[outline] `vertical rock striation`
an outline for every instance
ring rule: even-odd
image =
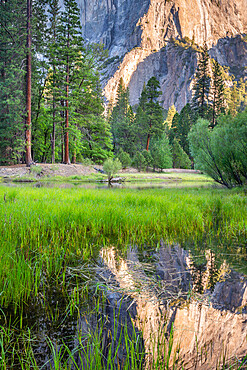
[[[246,43],[239,35],[247,33],[247,0],[241,0],[126,0],[77,0],[81,11],[84,37],[91,42],[102,42],[109,50],[110,56],[114,62],[114,67],[109,63],[107,70],[107,78],[104,82],[105,86],[105,95],[108,100],[115,98],[119,80],[122,76],[125,85],[129,86],[131,103],[136,105],[143,85],[151,76],[155,75],[161,83],[163,94],[162,98],[163,106],[166,108],[175,103],[177,109],[181,109],[191,96],[191,85],[197,62],[197,57],[195,53],[184,50],[177,50],[166,43],[173,38],[187,38],[199,45],[203,44],[206,39],[209,48],[212,48],[212,56],[217,58],[221,64],[228,66],[237,73],[237,77],[246,77],[244,69],[246,65]]]

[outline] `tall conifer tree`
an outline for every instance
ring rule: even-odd
[[[0,164],[18,163],[24,159],[23,156],[25,146],[24,125],[25,89],[24,85],[25,65],[23,62],[25,58],[26,32],[26,2],[17,0],[5,1],[0,1]]]
[[[216,120],[219,114],[224,112],[225,104],[225,93],[224,80],[222,70],[222,68],[217,61],[213,61],[212,76],[212,85],[213,105],[213,109],[212,126],[213,128],[216,124]]]
[[[69,116],[71,97],[70,93],[73,88],[74,78],[74,72],[80,67],[82,60],[82,54],[84,49],[83,40],[81,34],[80,13],[77,4],[75,0],[64,0],[64,5],[65,9],[62,13],[61,18],[61,23],[58,28],[58,51],[60,54],[60,71],[61,85],[63,85],[65,90],[64,96],[65,120],[65,132],[64,155],[64,163],[70,163],[69,152]]]
[[[48,9],[50,26],[49,33],[50,35],[48,43],[47,52],[47,56],[49,63],[50,67],[48,83],[47,94],[51,98],[52,102],[50,110],[52,114],[52,125],[51,148],[51,157],[52,163],[55,163],[55,155],[56,133],[56,126],[58,119],[58,107],[60,100],[59,81],[57,69],[58,61],[59,56],[57,52],[58,43],[57,36],[58,31],[58,27],[60,23],[60,11],[59,0],[49,0],[48,5]]]
[[[207,112],[210,98],[209,99],[210,89],[210,82],[211,80],[209,70],[209,56],[207,46],[205,42],[198,62],[198,65],[195,78],[195,84],[193,88],[194,96],[193,94],[192,105],[193,109],[197,112],[199,116],[203,118],[206,117]]]
[[[161,94],[159,81],[153,76],[148,82],[146,87],[144,91],[145,97],[143,106],[143,110],[145,111],[147,117],[147,121],[148,127],[146,127],[147,131],[146,130],[147,135],[146,150],[149,150],[150,141],[151,137],[155,135],[159,136],[163,133],[164,129],[163,123],[164,119],[163,110],[158,100]],[[140,97],[143,99],[143,96]]]
[[[113,137],[113,142],[114,150],[116,153],[121,149],[125,152],[130,154],[134,154],[135,148],[135,142],[136,138],[134,130],[134,115],[129,103],[129,90],[125,88],[122,78],[121,77],[119,84],[117,94],[117,99],[116,104],[113,109],[111,114],[110,121]]]

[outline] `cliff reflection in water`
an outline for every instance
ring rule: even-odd
[[[133,331],[133,323],[137,333],[142,333],[143,344],[146,354],[144,368],[150,368],[157,359],[158,352],[162,361],[170,350],[170,366],[174,363],[181,369],[182,362],[185,369],[214,369],[226,359],[228,363],[244,357],[247,352],[247,282],[246,277],[230,269],[226,262],[217,267],[214,253],[210,250],[205,251],[205,255],[194,259],[191,254],[178,246],[170,247],[162,245],[158,251],[150,254],[146,252],[141,253],[130,247],[125,258],[121,257],[117,251],[112,248],[101,250],[101,266],[98,270],[97,277],[103,284],[109,307],[108,312],[109,330],[118,313],[117,308],[121,309],[120,318],[121,322],[128,326],[128,331]],[[124,298],[124,305],[119,303]],[[166,353],[161,354],[161,350]]]

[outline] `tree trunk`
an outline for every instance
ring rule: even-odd
[[[31,4],[31,0],[27,0],[27,59],[26,82],[26,122],[25,129],[26,129],[25,133],[26,145],[25,156],[26,166],[30,166],[32,162],[31,151]]]
[[[76,164],[76,151],[74,151],[72,158],[72,164]]]
[[[146,150],[148,153],[150,142],[150,134],[148,134],[147,142],[146,146]]]
[[[216,92],[214,92],[213,105],[213,114],[212,123],[212,127],[213,129],[215,125],[216,115]]]
[[[150,138],[151,136],[149,131],[148,135],[146,147],[146,151],[148,152],[150,143]],[[151,131],[152,125],[151,120],[149,126],[150,127],[150,131]]]
[[[70,163],[69,156],[69,130],[68,132],[69,126],[69,110],[68,112],[69,104],[69,100],[68,102],[69,96],[69,55],[67,55],[67,60],[66,79],[66,102],[65,121],[65,158],[64,162],[65,164],[69,164]],[[67,48],[68,51],[70,46],[69,40],[70,34],[68,29]]]
[[[72,164],[76,164],[76,139],[74,139],[75,141],[75,146],[72,157]]]
[[[54,165],[55,161],[55,135],[56,123],[55,119],[56,121],[55,105],[55,100],[54,91],[53,93],[53,128],[51,144],[52,144],[52,162]]]

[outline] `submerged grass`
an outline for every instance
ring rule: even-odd
[[[97,258],[99,250],[104,246],[113,245],[124,250],[131,244],[135,244],[142,248],[149,248],[150,245],[158,247],[161,239],[169,243],[189,243],[200,250],[213,241],[220,252],[227,245],[231,246],[229,254],[233,254],[237,260],[246,257],[247,215],[247,199],[244,190],[238,189],[229,190],[223,189],[145,189],[141,191],[132,189],[86,189],[32,188],[26,187],[12,188],[1,186],[0,191],[0,329],[0,367],[4,369],[11,368],[18,362],[17,368],[38,368],[33,351],[31,331],[25,324],[25,312],[31,301],[36,300],[42,306],[47,318],[56,325],[61,325],[68,317],[80,312],[80,304],[88,296],[87,283],[89,279],[87,274],[76,276],[70,272],[79,265],[84,266],[93,258]],[[51,368],[63,369],[76,368],[74,359],[80,353],[89,360],[84,369],[113,369],[111,359],[117,356],[118,344],[114,348],[109,346],[107,356],[103,353],[102,340],[102,324],[87,340],[88,346],[80,345],[74,352],[65,344],[55,348],[54,343],[48,340],[48,345],[53,356],[53,364]],[[145,355],[139,346],[138,338],[130,338],[124,327],[120,334],[124,338],[127,355],[125,368],[141,369]],[[48,296],[53,289],[60,291],[65,307],[59,307]],[[152,369],[168,369],[170,343],[168,342],[168,358],[160,364],[160,358],[152,364]],[[11,323],[18,316],[18,322]],[[105,355],[105,363],[101,362]]]
[[[243,191],[237,189],[230,191],[223,189],[176,189],[156,189],[139,191],[135,190],[117,189],[94,190],[86,189],[35,189],[25,188],[13,189],[0,187],[0,240],[1,244],[0,253],[0,299],[1,305],[5,307],[14,302],[16,306],[28,301],[30,295],[37,294],[45,275],[55,279],[62,273],[68,264],[77,264],[79,259],[86,261],[92,257],[96,257],[99,249],[103,245],[113,244],[122,248],[130,244],[147,245],[158,243],[160,239],[170,242],[184,242],[190,240],[194,243],[217,238],[224,242],[246,247],[247,225],[247,200]]]

